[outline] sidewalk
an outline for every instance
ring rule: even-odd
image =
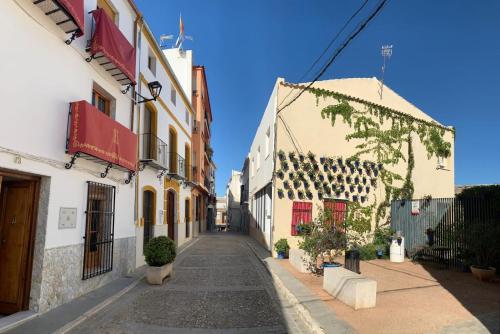
[[[348,323],[343,320],[338,318],[335,312],[322,300],[313,292],[278,263],[278,261],[272,258],[269,252],[254,240],[252,239],[248,243],[250,247],[261,260],[273,278],[275,287],[278,291],[286,297],[288,301],[294,308],[296,312],[307,326],[311,333],[316,333],[320,334],[327,333],[357,333]]]
[[[146,266],[138,268],[128,276],[119,278],[89,293],[77,298],[70,302],[57,307],[45,313],[36,316],[30,320],[23,322],[19,325],[15,325],[3,330],[0,329],[0,333],[15,334],[24,334],[29,333],[37,334],[64,333],[84,320],[100,311],[105,307],[118,299],[138,284],[144,278]],[[182,245],[178,250],[178,255],[200,239],[196,238]]]

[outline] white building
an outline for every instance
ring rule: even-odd
[[[27,309],[43,312],[68,301],[135,269],[134,183],[126,184],[129,170],[135,170],[135,151],[136,135],[131,131],[134,105],[130,95],[122,94],[121,89],[136,78],[134,48],[136,41],[134,33],[137,10],[128,0],[113,0],[112,4],[99,0],[84,0],[82,8],[67,9],[68,1],[43,2],[6,0],[0,3],[0,18],[1,36],[4,43],[0,57],[0,71],[5,79],[0,92],[0,97],[5,104],[0,117],[0,177],[2,202],[0,228],[3,241],[0,250],[0,314],[8,314]],[[116,51],[97,39],[101,26],[93,21],[93,17],[102,24],[113,23],[113,34],[130,53],[117,55],[130,63],[119,66],[111,61],[103,65],[103,54],[112,55]],[[69,170],[71,157],[66,151],[79,150],[83,151]],[[71,37],[71,30],[78,32],[81,27],[83,36],[77,38],[69,45],[64,42]],[[90,62],[85,61],[96,49],[103,50]],[[106,21],[101,14],[109,10],[114,16]],[[86,51],[87,40],[92,40],[92,50]],[[90,152],[96,152],[93,161],[89,160]],[[128,155],[124,145],[130,143]],[[91,14],[98,6],[102,9]],[[72,117],[68,116],[71,104]],[[113,167],[106,172],[109,163]]]
[[[242,172],[232,170],[230,179],[226,187],[227,211],[227,223],[230,227],[231,230],[239,231],[242,230],[242,212],[240,204],[241,196],[242,176]]]
[[[0,25],[5,46],[0,57],[0,70],[5,79],[0,94],[5,107],[0,116],[0,305],[0,316],[24,310],[43,312],[67,302],[127,273],[144,264],[143,250],[145,242],[153,236],[167,235],[180,245],[193,237],[193,209],[191,194],[191,137],[192,133],[191,76],[175,72],[131,0],[46,0],[5,0],[0,3]],[[155,100],[150,98],[161,86],[161,92]],[[190,63],[186,69],[193,71]]]

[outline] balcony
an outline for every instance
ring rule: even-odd
[[[66,42],[70,44],[72,40],[83,35],[84,31],[84,0],[32,0],[32,3],[42,10],[50,19],[54,21],[56,25],[60,27],[65,33],[74,35]]]
[[[103,9],[97,9],[92,12],[93,19],[92,26],[92,36],[87,49],[91,56],[85,60],[89,62],[94,59],[116,80],[122,85],[136,85],[135,77],[136,61],[136,50],[128,41],[116,25],[108,16]]]
[[[140,135],[140,157],[139,159],[142,164],[147,165],[159,170],[165,170],[169,167],[168,164],[168,153],[167,144],[160,139],[153,133],[145,133]]]
[[[185,159],[178,154],[174,152],[170,152],[169,155],[169,166],[167,174],[169,177],[178,180],[185,180],[186,174],[186,166]]]
[[[199,133],[200,129],[200,122],[195,120],[193,122],[192,132],[195,133]]]
[[[137,135],[132,132],[127,128],[110,118],[86,101],[78,101],[70,104],[70,110],[68,119],[67,134],[66,153],[73,156],[70,163],[66,164],[66,168],[69,169],[75,164],[76,159],[80,157],[87,159],[106,166],[106,170],[101,175],[103,178],[107,176],[109,169],[114,168],[132,173],[136,171],[137,165]]]

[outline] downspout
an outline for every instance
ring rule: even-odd
[[[140,78],[141,72],[141,47],[137,41],[139,34],[142,34],[142,16],[138,16],[136,20],[135,28],[134,29],[135,33],[134,44],[139,47],[138,64],[138,72],[139,76],[138,80],[138,85],[139,95],[141,92],[141,82]],[[136,226],[140,226],[139,209],[139,188],[140,172],[138,168],[136,175],[135,190],[135,202]],[[137,109],[137,135],[138,133],[137,142],[137,161],[139,161],[140,137],[140,105],[135,103],[136,94],[134,89],[133,92],[133,98],[132,105],[133,103],[132,111],[136,105]],[[137,28],[140,23],[141,27],[137,35]],[[135,116],[133,111],[133,116]],[[133,121],[131,124],[133,125]]]
[[[274,137],[273,135],[274,140],[273,147],[274,147],[273,152],[273,166],[271,184],[272,182],[272,210],[270,232],[270,247],[271,255],[273,252],[273,242],[275,213],[276,191],[276,178],[275,171],[276,167],[277,147],[277,112],[279,88],[281,81],[280,79],[277,83],[276,92],[274,99],[274,121],[273,119],[274,127]]]

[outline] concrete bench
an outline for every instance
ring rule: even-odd
[[[290,249],[289,252],[289,261],[292,266],[297,270],[302,273],[310,273],[309,267],[310,259],[310,258],[303,250],[299,249]]]
[[[361,275],[353,272],[342,267],[330,267],[324,269],[323,288],[327,292],[344,303],[352,307],[356,310],[366,308],[376,307],[377,281],[364,277]]]

